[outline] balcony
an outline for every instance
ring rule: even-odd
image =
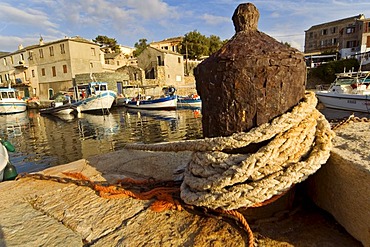
[[[28,68],[28,64],[27,66],[23,60],[22,60],[20,61],[19,62],[19,63],[14,65],[13,67],[17,69],[27,69]]]

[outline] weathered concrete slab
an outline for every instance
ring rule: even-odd
[[[129,198],[119,199],[105,199],[100,197],[89,187],[77,186],[73,184],[66,184],[50,181],[27,178],[20,180],[0,183],[0,195],[4,202],[0,208],[0,246],[76,246],[163,246],[245,246],[247,241],[246,234],[229,221],[185,211],[168,211],[157,213],[148,209],[150,201],[142,201]],[[259,246],[324,246],[358,246],[362,246],[348,234],[334,221],[314,208],[297,208],[291,212],[283,212],[268,219],[249,221]],[[93,158],[89,161],[81,160],[64,165],[47,169],[43,173],[47,175],[64,176],[61,172],[80,172],[91,179],[97,181],[112,180],[126,176],[139,178],[152,177],[159,179],[166,179],[173,178],[173,170],[184,165],[190,156],[188,152],[170,154],[163,152],[148,152],[124,150]]]
[[[370,123],[362,122],[357,123],[350,123],[343,126],[336,130],[337,135],[333,141],[334,147],[332,150],[330,158],[326,164],[309,180],[309,191],[312,198],[317,205],[332,214],[339,223],[353,236],[360,241],[365,246],[370,246],[370,150]]]
[[[184,168],[189,162],[191,158],[191,152],[146,152],[135,150],[124,150],[115,151],[113,156],[111,153],[100,155],[89,159],[90,164],[98,170],[101,171],[105,179],[110,180],[117,177],[122,178],[122,176],[128,176],[134,178],[154,178],[160,180],[170,180],[175,179],[174,172],[178,169]]]

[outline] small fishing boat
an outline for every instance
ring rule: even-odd
[[[75,90],[76,94],[77,94],[75,98],[80,99],[72,103],[73,106],[78,107],[77,110],[80,112],[92,113],[103,114],[108,114],[116,97],[116,93],[114,91],[108,90],[108,86],[106,82],[92,82],[86,85],[81,85]]]
[[[171,87],[166,87],[162,88],[163,94],[162,96],[156,97],[148,96],[144,96],[140,93],[135,97],[131,99],[126,101],[124,106],[128,107],[129,108],[139,109],[156,110],[173,110],[177,108],[177,95],[175,95],[175,93],[176,89],[174,87],[170,86]]]
[[[193,95],[185,96],[178,96],[178,100],[177,105],[179,108],[201,108],[202,104],[202,102],[199,95],[195,94],[191,94]]]
[[[18,92],[18,91],[13,88],[7,87],[2,87],[4,88],[0,88],[0,114],[11,114],[18,113],[26,111],[27,107],[27,105],[25,101],[19,97]]]
[[[126,102],[125,106],[129,108],[140,109],[153,109],[160,110],[158,109],[165,110],[173,110],[177,108],[177,97],[176,95],[172,95],[164,96],[160,98],[153,99],[150,97],[143,97],[139,94],[138,96]]]
[[[77,111],[77,107],[74,105],[73,105],[70,103],[63,104],[62,102],[53,102],[54,104],[50,107],[42,109],[39,110],[40,114],[44,114],[63,115],[67,115],[72,113],[75,111]]]
[[[325,107],[351,111],[362,112],[370,113],[370,71],[364,71],[354,72],[350,71],[337,74],[336,80],[331,84],[328,90],[322,90],[316,91],[316,95],[319,100]]]

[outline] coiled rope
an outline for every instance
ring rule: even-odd
[[[317,171],[329,158],[332,145],[331,141],[335,134],[331,129],[330,125],[323,115],[316,108],[317,100],[313,92],[307,92],[303,100],[290,111],[274,119],[269,123],[264,124],[247,132],[237,133],[227,137],[205,138],[206,139],[154,144],[130,144],[124,147],[128,149],[155,151],[193,151],[192,158],[185,170],[184,177],[181,187],[181,199],[187,204],[214,209],[230,210],[253,206],[285,192],[293,185],[302,182],[310,175]],[[268,140],[268,144],[260,148],[256,153],[242,154],[230,154],[225,151],[245,147],[253,143],[260,143]]]

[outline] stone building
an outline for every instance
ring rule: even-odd
[[[305,54],[308,55],[335,53],[339,53],[341,58],[349,57],[360,54],[365,54],[370,52],[370,19],[365,17],[362,13],[359,15],[350,17],[321,24],[315,25],[305,31]],[[364,60],[370,60],[368,58]]]
[[[106,71],[115,71],[119,68],[123,66],[133,65],[133,66],[137,65],[137,59],[134,57],[129,55],[122,52],[120,53],[108,53],[104,54],[104,62],[103,69]]]
[[[170,51],[175,52],[179,52],[180,50],[180,45],[183,39],[183,37],[174,37],[172,38],[168,38],[161,41],[153,42],[150,43],[149,46],[159,49],[167,50]]]
[[[184,62],[182,54],[177,53],[167,50],[160,49],[149,46],[137,57],[138,61],[138,66],[144,70],[145,74],[145,80],[147,85],[152,85],[165,86],[171,85],[176,87],[184,84]]]
[[[41,37],[39,44],[26,47],[19,46],[18,50],[0,57],[0,85],[3,86],[22,84],[27,86],[23,92],[24,96],[37,96],[41,99],[48,99],[54,94],[60,91],[65,91],[73,85],[72,80],[77,74],[86,73],[95,73],[103,71],[104,57],[100,49],[99,45],[80,37],[73,37],[45,43]]]
[[[182,55],[170,50],[176,50],[168,38],[168,44],[160,48],[149,47],[136,59],[132,54],[133,48],[121,46],[121,53],[104,53],[99,45],[77,36],[45,43],[41,38],[39,44],[25,47],[19,46],[18,51],[0,54],[0,86],[8,86],[17,87],[23,97],[38,97],[42,100],[50,99],[55,94],[61,91],[66,91],[73,86],[73,82],[79,84],[88,82],[95,78],[109,83],[109,89],[113,90],[120,94],[126,86],[139,86],[150,88],[157,87],[155,92],[160,94],[162,87],[172,85],[178,88],[182,95],[195,92],[195,80],[184,76],[184,60]]]

